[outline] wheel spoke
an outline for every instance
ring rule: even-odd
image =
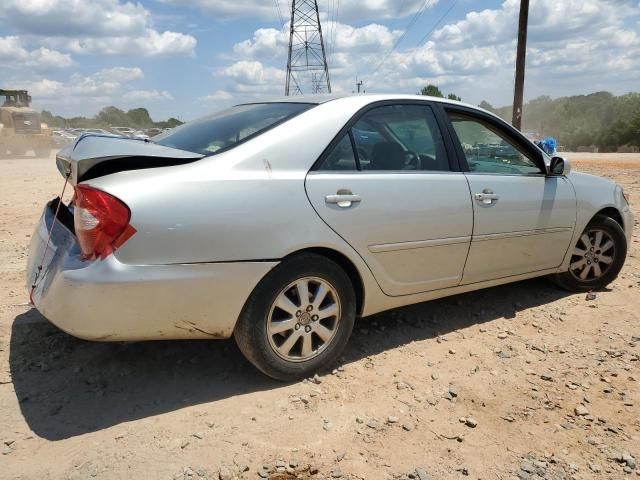
[[[303,357],[306,357],[312,354],[312,341],[311,334],[306,334],[303,336],[303,340],[301,353]]]
[[[579,276],[581,280],[585,280],[591,270],[592,265],[591,264],[587,264],[580,274]]]
[[[296,313],[299,309],[283,292],[279,297],[275,306],[288,313],[294,318]]]
[[[581,258],[581,259],[575,262],[571,263],[570,268],[572,270],[577,270],[586,265],[586,260],[583,258]]]
[[[587,253],[587,250],[581,249],[577,246],[574,248],[573,255],[580,256],[582,257],[583,256]]]
[[[312,304],[315,310],[319,310],[320,305],[321,305],[329,291],[327,287],[324,283],[320,283],[317,290]]]
[[[294,329],[297,322],[297,320],[293,318],[287,320],[272,322],[269,328],[270,334],[273,335],[278,334]]]
[[[603,233],[602,231],[597,231],[595,237],[595,239],[593,245],[596,249],[598,249],[602,243]]]
[[[318,313],[319,319],[323,319],[331,317],[337,315],[339,310],[337,304],[333,303],[332,304],[328,306],[324,309],[318,311]]]
[[[330,329],[321,324],[317,324],[315,328],[315,332],[320,338],[323,342],[327,342],[331,337],[333,333]]]
[[[600,263],[603,263],[607,265],[611,264],[613,261],[613,257],[611,256],[607,256],[601,255],[599,258]]]
[[[593,263],[592,266],[594,272],[594,276],[597,278],[598,278],[602,275],[602,271],[598,263]]]
[[[588,250],[592,245],[591,241],[588,235],[586,233],[581,236],[581,240],[583,244],[587,249]]]
[[[284,354],[288,356],[291,350],[294,346],[302,334],[300,331],[294,331],[280,347],[277,348]]]
[[[296,283],[296,287],[298,294],[300,303],[300,307],[305,307],[309,302],[309,297],[308,282],[305,280],[301,280]]]
[[[609,250],[614,246],[614,242],[611,240],[609,240],[600,248],[601,252],[602,253],[606,252]]]

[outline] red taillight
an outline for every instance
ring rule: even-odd
[[[75,189],[74,212],[74,227],[82,253],[82,258],[86,260],[99,258],[104,259],[133,235],[137,231],[129,224],[130,216],[130,210],[124,203],[117,198],[105,192],[86,185],[77,185]]]

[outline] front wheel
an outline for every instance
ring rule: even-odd
[[[554,279],[560,286],[570,291],[581,292],[604,288],[616,278],[623,266],[626,257],[627,249],[626,237],[622,228],[616,221],[609,217],[598,215],[589,223],[573,248],[569,269],[567,272],[555,275]]]
[[[234,332],[235,341],[246,358],[265,374],[278,380],[287,381],[308,377],[321,368],[326,367],[336,360],[346,345],[355,321],[356,307],[355,293],[348,275],[334,262],[324,257],[313,254],[303,254],[285,260],[268,274],[254,290],[242,311]]]

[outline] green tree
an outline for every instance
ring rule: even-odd
[[[444,98],[444,96],[441,90],[435,85],[430,84],[429,86],[423,87],[420,93],[422,95],[435,97]]]
[[[635,116],[629,123],[629,131],[628,135],[630,144],[636,146],[640,146],[640,111],[639,109]]]
[[[447,96],[447,98],[451,100],[460,101],[462,100],[461,97],[460,97],[453,93],[449,93]]]
[[[95,119],[99,124],[103,124],[105,126],[118,126],[131,127],[131,121],[128,115],[124,111],[113,106],[103,108],[96,116]]]
[[[141,128],[147,128],[152,127],[154,123],[149,114],[148,110],[145,108],[137,108],[129,110],[126,114],[130,121],[132,125]]]
[[[183,124],[184,122],[181,121],[175,118],[172,117],[167,120],[161,122],[157,122],[157,126],[161,128],[174,128]]]

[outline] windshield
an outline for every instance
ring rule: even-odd
[[[229,149],[311,108],[314,104],[298,103],[266,103],[262,104],[239,105],[189,123],[153,138],[154,143],[183,150],[199,153],[208,156]]]

